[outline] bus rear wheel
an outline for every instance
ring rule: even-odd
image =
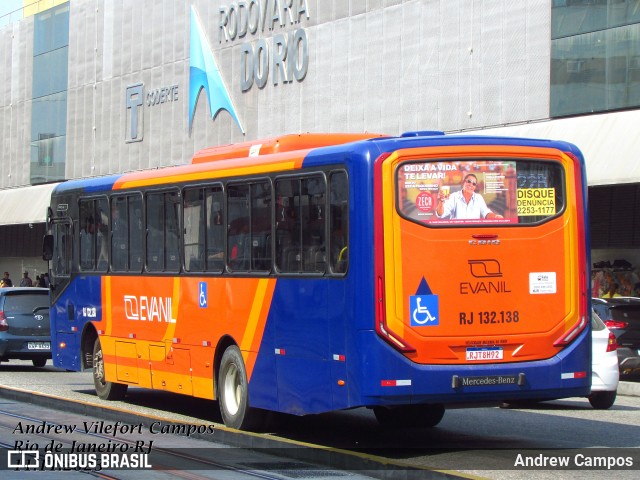
[[[387,407],[379,406],[373,408],[374,414],[379,423],[384,426],[413,427],[431,428],[439,424],[443,417],[445,412],[445,408],[443,404],[426,404],[422,405],[412,405],[393,407]]]
[[[225,351],[220,362],[218,392],[220,410],[224,424],[228,427],[243,430],[257,430],[263,425],[265,418],[265,411],[249,407],[248,388],[248,382],[245,365],[239,348],[235,345],[230,345]]]
[[[125,397],[128,385],[111,382],[106,380],[103,354],[99,338],[96,338],[93,349],[93,376],[94,386],[98,397],[104,400],[120,400]]]

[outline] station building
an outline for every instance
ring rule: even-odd
[[[195,152],[204,147],[304,132],[375,132],[395,135],[414,130],[435,130],[562,139],[576,143],[585,154],[588,170],[593,261],[600,262],[623,260],[635,267],[640,261],[640,0],[182,0],[40,0],[25,0],[21,8],[0,17],[0,270],[10,270],[15,281],[25,269],[34,275],[47,269],[40,257],[46,210],[52,187],[64,180],[188,163]]]

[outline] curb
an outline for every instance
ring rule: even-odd
[[[627,396],[640,396],[640,383],[629,382],[625,381],[620,381],[618,385],[617,394]]]

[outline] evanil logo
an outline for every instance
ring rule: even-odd
[[[246,133],[238,117],[228,90],[223,81],[217,64],[213,55],[212,50],[195,8],[192,5],[191,10],[190,51],[189,109],[189,131],[191,131],[196,105],[201,91],[205,90],[209,103],[211,118],[214,119],[221,110],[226,110],[235,121],[243,134]]]

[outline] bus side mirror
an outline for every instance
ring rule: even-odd
[[[50,261],[53,257],[53,250],[54,240],[53,235],[48,234],[44,236],[43,241],[42,259],[46,261]]]

